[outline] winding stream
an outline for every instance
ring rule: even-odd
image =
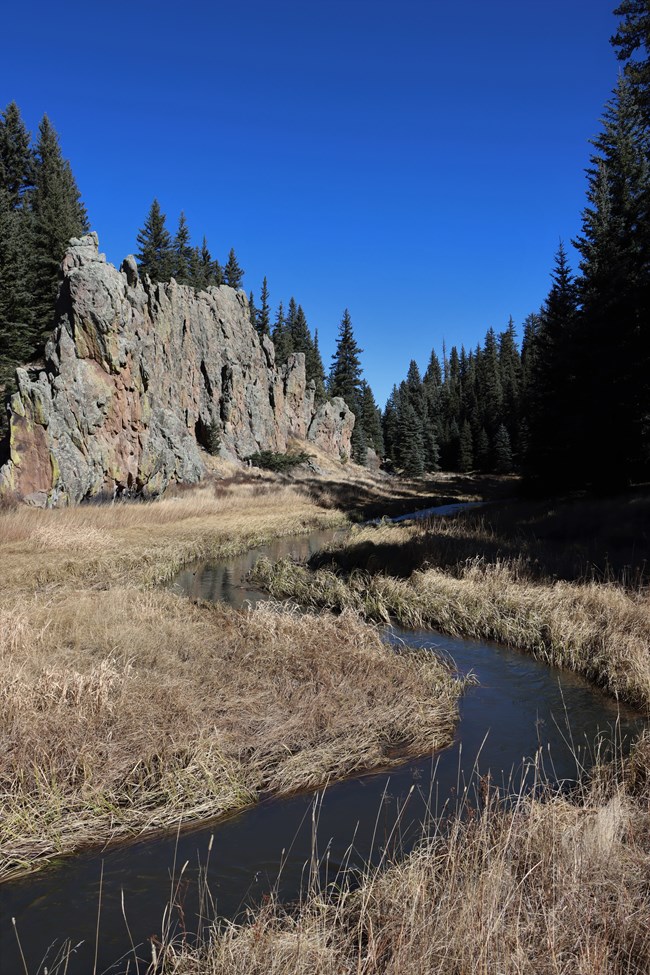
[[[331,785],[323,794],[266,800],[253,807],[180,834],[133,841],[99,852],[80,854],[44,872],[0,885],[0,974],[24,973],[11,922],[15,917],[29,973],[43,972],[43,962],[53,972],[56,955],[65,939],[78,946],[65,970],[68,975],[93,972],[95,947],[98,942],[97,972],[136,973],[135,954],[145,963],[152,957],[148,938],[160,934],[163,912],[171,896],[174,864],[177,878],[187,861],[175,898],[183,907],[173,920],[177,930],[196,931],[198,910],[197,879],[207,864],[208,883],[220,916],[233,917],[275,888],[284,899],[296,899],[304,885],[315,840],[324,876],[333,880],[338,870],[377,860],[398,835],[402,850],[414,843],[428,814],[455,803],[465,784],[490,770],[494,782],[517,785],[523,775],[531,775],[530,760],[537,755],[551,775],[559,781],[576,779],[576,751],[588,766],[590,750],[598,735],[628,739],[643,726],[643,718],[631,709],[622,707],[579,677],[550,668],[526,655],[488,643],[448,638],[429,631],[412,632],[391,627],[387,637],[415,646],[435,646],[450,654],[461,672],[473,671],[480,683],[468,689],[460,702],[460,720],[455,743],[436,756],[409,761],[388,773],[371,774]],[[237,607],[266,598],[244,581],[257,558],[308,557],[332,538],[332,531],[282,539],[218,566],[196,565],[180,573],[174,585],[195,598],[223,599]],[[101,907],[98,940],[96,934],[101,881]]]

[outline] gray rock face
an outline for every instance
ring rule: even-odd
[[[246,294],[224,286],[199,292],[176,283],[156,284],[140,279],[134,258],[128,256],[119,271],[99,253],[96,234],[72,240],[63,262],[57,326],[47,346],[45,368],[39,372],[17,369],[18,391],[11,400],[9,458],[0,471],[0,492],[14,492],[34,504],[72,504],[93,496],[131,490],[150,496],[160,494],[171,481],[196,482],[204,475],[206,455],[202,448],[212,430],[219,432],[222,455],[241,459],[260,449],[285,451],[290,440],[312,441],[331,456],[349,455],[354,416],[341,399],[314,408],[314,387],[306,383],[304,354],[293,354],[285,367],[276,368],[273,344],[268,338],[261,342],[250,322]]]

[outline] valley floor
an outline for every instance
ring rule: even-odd
[[[310,568],[289,563],[259,566],[258,577],[273,593],[311,606],[315,617],[268,603],[244,615],[222,606],[193,603],[157,585],[194,558],[223,558],[277,535],[341,524],[344,508],[360,519],[386,511],[398,513],[452,500],[503,499],[515,493],[513,484],[442,478],[428,485],[332,474],[283,483],[276,479],[237,476],[146,505],[123,505],[44,512],[19,508],[0,513],[0,548],[5,578],[0,603],[2,864],[4,874],[89,843],[205,816],[254,801],[261,789],[288,792],[389,763],[395,743],[413,752],[431,751],[451,739],[461,685],[435,657],[393,653],[378,639],[377,622],[393,617],[408,625],[429,625],[456,634],[499,640],[585,674],[613,694],[650,709],[650,621],[646,569],[650,498],[641,492],[613,501],[500,501],[441,521],[357,526],[345,542],[314,558]],[[478,783],[472,809],[431,833],[412,855],[368,872],[357,889],[315,890],[291,912],[270,901],[244,924],[217,925],[202,944],[174,943],[160,946],[157,970],[176,974],[461,975],[640,975],[650,970],[650,737],[644,735],[628,757],[595,767],[570,795],[548,788],[503,807],[487,780]]]
[[[0,878],[87,845],[209,817],[255,801],[262,791],[280,794],[321,785],[329,780],[396,761],[396,753],[428,753],[450,742],[462,686],[445,664],[430,654],[394,654],[380,639],[377,629],[353,612],[312,618],[269,604],[243,614],[222,605],[197,604],[158,585],[195,558],[220,560],[278,536],[346,523],[337,498],[321,476],[317,501],[313,482],[289,486],[280,479],[241,473],[151,503],[102,505],[47,511],[15,506],[0,512],[0,556],[3,568],[0,627]],[[418,485],[392,490],[386,478],[346,474],[330,482],[365,499],[418,506]]]

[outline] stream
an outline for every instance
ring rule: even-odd
[[[408,631],[393,626],[385,631],[388,639],[417,647],[435,647],[450,655],[461,673],[473,672],[480,683],[469,687],[460,702],[460,719],[454,744],[438,754],[406,762],[396,768],[332,784],[324,792],[263,801],[244,810],[175,834],[128,841],[104,850],[79,854],[39,873],[0,885],[0,974],[55,972],[57,955],[67,938],[76,948],[61,974],[144,972],[151,957],[150,938],[160,935],[164,909],[171,898],[181,907],[172,916],[172,930],[195,932],[199,926],[198,879],[206,875],[218,915],[233,919],[274,889],[283,900],[295,900],[304,889],[314,851],[320,859],[321,880],[334,880],[340,870],[360,868],[396,848],[407,851],[420,836],[423,821],[454,807],[465,790],[490,770],[493,783],[511,791],[532,780],[531,760],[542,764],[553,780],[570,783],[577,777],[579,761],[588,766],[598,736],[628,741],[643,727],[644,719],[635,710],[620,705],[578,676],[549,667],[524,654],[484,642],[449,638],[428,630]],[[307,558],[334,538],[331,530],[306,536],[283,538],[219,565],[197,564],[180,572],[173,587],[196,599],[224,600],[237,608],[267,598],[245,581],[257,558]],[[22,962],[10,919],[15,918],[27,967]]]

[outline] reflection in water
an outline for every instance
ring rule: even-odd
[[[393,627],[387,637],[418,647],[433,645],[452,656],[461,672],[473,671],[481,682],[468,690],[460,704],[459,740],[439,755],[408,762],[388,774],[380,773],[330,785],[315,803],[312,795],[270,800],[225,819],[179,835],[128,843],[110,850],[75,857],[40,875],[0,886],[0,974],[22,971],[9,918],[16,917],[30,973],[35,972],[50,947],[67,938],[81,943],[67,970],[68,975],[92,971],[101,873],[103,867],[98,972],[135,972],[135,962],[123,915],[124,909],[140,958],[150,959],[148,938],[160,933],[164,908],[171,898],[181,909],[175,913],[189,932],[199,927],[197,885],[200,864],[206,865],[211,836],[215,841],[209,859],[208,880],[219,914],[231,918],[275,887],[284,899],[296,899],[304,883],[315,837],[324,879],[333,880],[339,870],[377,861],[394,843],[408,850],[431,814],[453,809],[465,787],[490,770],[494,782],[512,790],[541,763],[558,780],[574,780],[577,761],[587,763],[598,734],[628,738],[644,721],[631,709],[621,708],[578,676],[553,670],[525,655],[489,644],[448,638],[428,631],[410,632]],[[246,576],[259,556],[307,558],[332,538],[332,531],[301,538],[286,538],[232,560],[227,566],[196,566],[181,573],[173,584],[197,599],[223,599],[238,607],[265,597],[245,584]],[[187,861],[180,884],[172,879],[173,864],[177,875]]]

